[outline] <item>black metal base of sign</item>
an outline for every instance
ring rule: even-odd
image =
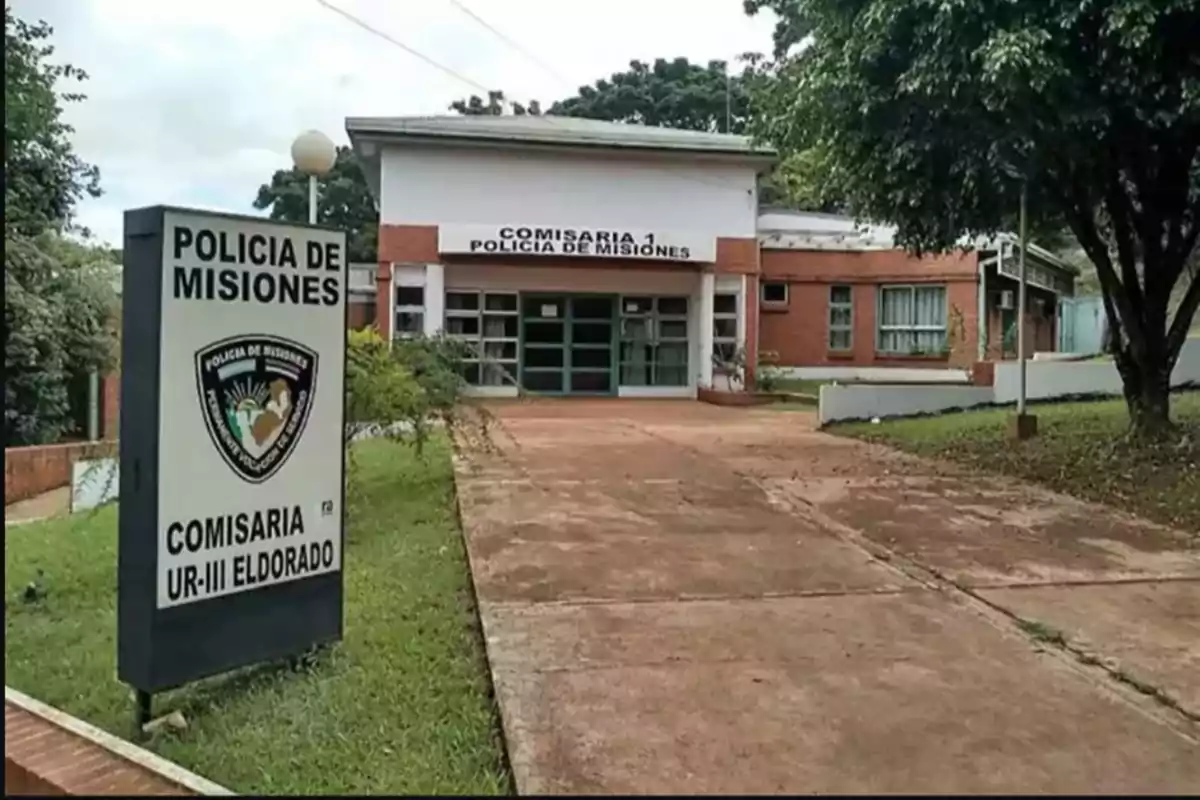
[[[140,690],[136,690],[136,694],[135,731],[139,737],[143,735],[146,725],[151,721],[152,703],[152,699],[153,695],[149,692]]]

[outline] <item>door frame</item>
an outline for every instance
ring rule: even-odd
[[[519,325],[518,352],[518,379],[523,391],[530,391],[523,386],[526,368],[525,355],[527,345],[526,326],[528,321],[539,321],[538,317],[526,317],[525,304],[527,299],[537,302],[542,300],[561,302],[563,313],[561,319],[563,327],[563,364],[561,368],[531,368],[538,372],[558,372],[562,378],[560,391],[535,391],[539,395],[577,397],[600,397],[617,396],[619,381],[619,295],[611,293],[591,292],[558,292],[537,290],[518,292]],[[610,327],[610,338],[608,343],[609,361],[609,385],[605,391],[589,392],[571,390],[572,356],[572,332],[575,321],[573,302],[577,298],[605,298],[611,300]],[[598,318],[584,321],[602,321]],[[604,349],[598,346],[590,349]]]

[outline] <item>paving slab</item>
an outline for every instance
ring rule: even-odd
[[[706,489],[687,484],[612,482],[598,484],[541,487],[516,484],[466,484],[459,499],[467,528],[477,591],[482,599],[501,601],[632,599],[762,596],[838,591],[891,590],[912,582],[815,525],[783,514],[767,505],[756,487]]]
[[[12,503],[5,507],[5,518],[6,524],[12,524],[21,523],[65,515],[70,512],[71,494],[71,486],[60,487],[30,498]]]
[[[895,595],[591,606],[496,607],[492,609],[490,647],[500,703],[510,713],[509,750],[521,793],[753,794],[760,793],[1087,793],[1190,792],[1200,785],[1200,747],[1110,692],[1083,680],[1021,638],[990,627],[933,592],[906,592]]]
[[[886,477],[779,480],[766,483],[767,493],[800,506],[808,506],[835,521],[858,530],[878,544],[922,562],[961,584],[979,588],[1020,584],[1200,577],[1200,539],[1109,509],[996,477],[975,475],[951,477]]]
[[[1200,720],[1200,581],[1173,581],[1141,584],[1111,584],[1058,587],[1030,587],[981,591],[982,596],[1027,620],[1039,622],[1064,635],[1071,643],[1105,660],[1111,668],[1127,673],[1139,681],[1163,691]]]
[[[1033,641],[1002,615],[982,612],[962,591],[916,581],[857,544],[865,536],[981,590],[1085,578],[1092,581],[1191,575],[1197,564],[1185,537],[1077,502],[819,433],[802,414],[781,424],[779,412],[716,408],[697,403],[521,403],[496,408],[504,436],[496,453],[472,453],[455,464],[464,528],[506,738],[520,793],[722,793],[789,792],[1085,793],[1185,792],[1200,787],[1200,727],[1053,649]],[[1151,635],[1163,645],[1188,628]]]

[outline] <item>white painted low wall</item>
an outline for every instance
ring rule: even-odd
[[[781,377],[797,380],[828,380],[855,381],[879,383],[929,383],[970,384],[970,377],[967,370],[939,368],[864,367],[775,367]]]
[[[1090,358],[1090,354],[1044,351],[1034,352],[1032,359],[1034,361],[1072,361]]]
[[[72,465],[70,509],[71,513],[92,509],[109,502],[115,501],[119,494],[119,461],[115,458],[76,460]]]
[[[822,385],[819,394],[819,419],[821,424],[846,420],[909,416],[969,408],[994,402],[992,387],[960,386],[884,386],[854,385]]]
[[[1051,399],[1079,395],[1121,395],[1123,386],[1114,362],[1075,362],[1031,361],[1026,364],[1026,395],[1029,400]],[[1200,382],[1200,340],[1188,340],[1182,349],[1172,377],[1172,387]],[[1019,363],[996,363],[994,387],[996,403],[1016,403],[1019,387]]]
[[[994,387],[957,386],[827,385],[820,387],[819,418],[822,424],[845,420],[897,417],[936,413],[990,404],[1007,405],[1017,402],[1019,365],[1015,363],[996,363]],[[1120,377],[1113,362],[1067,362],[1043,360],[1027,362],[1027,398],[1034,401],[1076,396],[1101,395],[1121,395],[1122,389]],[[1185,344],[1172,376],[1172,386],[1200,385],[1200,340],[1190,340]]]

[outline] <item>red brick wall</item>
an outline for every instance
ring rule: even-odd
[[[1053,351],[1057,349],[1057,325],[1055,317],[1051,314],[1043,314],[1031,309],[1025,316],[1024,323],[1029,358],[1036,351]],[[1012,339],[1007,351],[1004,350],[1004,313],[995,307],[989,310],[987,356],[990,360],[1016,359],[1016,338]]]
[[[5,700],[5,766],[4,783],[5,795],[78,795],[89,796],[106,795],[133,796],[152,795],[195,796],[195,791],[157,771],[125,757],[93,740]]]
[[[765,337],[758,299],[760,295],[760,281],[758,275],[747,275],[745,283],[745,339],[744,350],[747,355],[747,383],[754,377],[758,360],[757,356],[761,351],[774,349],[770,346],[764,343]],[[780,364],[776,359],[773,363]]]
[[[114,439],[118,438],[119,424],[120,379],[119,373],[112,373],[101,378],[100,395],[100,430],[99,435],[104,439]]]
[[[378,241],[378,258],[381,263],[426,262],[437,262],[439,257],[437,242],[438,238],[438,226],[397,225],[380,224]]]
[[[377,307],[375,298],[350,298],[347,307],[347,325],[350,330],[361,330],[375,323]]]
[[[106,441],[9,448],[5,449],[5,505],[29,498],[50,490],[71,484],[71,467],[77,460],[107,455],[116,456],[117,446],[116,441]]]
[[[787,306],[761,305],[761,350],[778,352],[781,366],[842,366],[969,367],[977,357],[978,325],[977,280],[974,254],[961,254],[917,259],[897,250],[856,252],[763,250],[762,257],[762,281],[783,280],[790,286]],[[876,315],[878,286],[895,283],[939,283],[947,287],[951,349],[950,357],[881,355],[876,353]],[[828,349],[829,290],[832,285],[851,285],[853,309],[853,348],[847,352],[833,352]]]
[[[760,270],[760,254],[757,238],[746,238],[718,237],[716,244],[716,260],[714,265],[716,273],[737,274],[757,274]]]

